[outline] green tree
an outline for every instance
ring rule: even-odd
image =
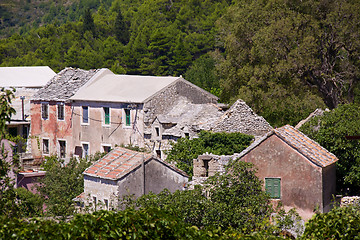
[[[222,175],[218,174],[209,178],[206,182],[204,186],[196,186],[194,190],[176,191],[175,193],[171,193],[167,190],[162,191],[159,195],[151,194],[145,195],[136,200],[136,206],[146,208],[158,207],[162,209],[192,225],[202,228],[206,227],[212,229],[220,228],[225,229],[232,228],[245,233],[264,230],[268,225],[267,219],[272,211],[268,200],[268,196],[262,189],[262,183],[256,176],[252,164],[236,160],[230,163],[226,168],[226,172]],[[204,195],[206,191],[207,197]]]
[[[53,216],[68,216],[74,214],[74,202],[71,200],[83,192],[84,184],[82,173],[87,167],[91,165],[91,159],[79,159],[71,158],[68,164],[64,164],[63,160],[59,159],[55,156],[47,157],[43,167],[46,172],[45,177],[41,181],[39,188],[40,193],[44,196],[47,209],[46,213]]]
[[[19,215],[19,210],[17,204],[15,204],[16,197],[16,193],[14,189],[14,180],[11,176],[14,172],[18,166],[18,162],[16,157],[14,156],[10,158],[8,155],[10,150],[5,148],[2,141],[5,138],[7,131],[6,123],[10,121],[11,117],[15,112],[11,105],[11,101],[14,96],[14,90],[11,90],[2,88],[0,92],[0,139],[1,143],[0,150],[0,215],[4,215],[8,217],[13,217]]]
[[[83,26],[82,30],[84,35],[86,32],[87,31],[91,32],[93,35],[94,37],[95,35],[95,27],[94,20],[91,13],[90,8],[87,8],[84,13],[83,20]]]
[[[198,138],[191,139],[187,138],[181,138],[176,142],[172,143],[172,148],[168,151],[167,161],[172,162],[176,162],[176,166],[186,172],[190,176],[192,176],[193,163],[193,159],[195,159],[200,155],[206,152],[219,155],[231,155],[235,153],[239,153],[247,147],[249,146],[253,139],[253,136],[246,135],[241,133],[214,133],[203,131],[201,131]]]
[[[359,140],[351,140],[346,138],[346,136],[359,136],[360,132],[360,106],[356,104],[346,104],[341,105],[329,112],[325,112],[323,116],[314,118],[309,122],[304,125],[299,129],[311,138],[316,141],[322,146],[338,157],[337,168],[337,191],[344,194],[360,194],[360,147]]]
[[[20,188],[15,189],[16,195],[16,200],[19,210],[19,215],[22,217],[34,217],[41,216],[43,215],[44,199],[39,194],[35,194],[24,188],[20,187]]]
[[[118,41],[125,45],[129,42],[130,36],[130,34],[127,23],[124,19],[120,9],[119,8],[115,21],[115,35]]]
[[[221,20],[219,26],[222,30],[222,38],[225,42],[226,52],[226,57],[219,61],[218,68],[221,78],[221,85],[223,89],[223,99],[232,101],[239,97],[245,100],[254,110],[262,115],[273,125],[293,124],[306,116],[317,107],[321,107],[325,102],[328,107],[333,108],[343,102],[352,102],[354,98],[354,89],[359,78],[356,59],[359,53],[359,41],[357,37],[360,33],[359,16],[359,5],[352,1],[338,1],[328,2],[313,0],[299,2],[289,1],[251,1],[241,0],[231,6]]]

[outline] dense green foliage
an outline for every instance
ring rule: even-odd
[[[22,217],[34,217],[41,216],[43,215],[44,205],[44,199],[39,194],[35,194],[24,188],[20,187],[15,189],[16,195],[16,202],[17,206],[19,209],[19,216]]]
[[[43,168],[47,171],[45,177],[41,181],[39,188],[40,192],[45,199],[46,209],[46,214],[53,216],[66,216],[74,214],[75,208],[73,198],[74,198],[83,192],[84,188],[83,171],[103,155],[99,153],[91,157],[84,159],[71,158],[69,162],[65,164],[63,160],[54,156],[46,158]]]
[[[89,7],[83,9],[81,20],[61,24],[57,23],[51,23],[38,28],[32,29],[21,35],[15,34],[8,38],[0,41],[0,66],[29,65],[48,65],[57,72],[68,66],[79,67],[85,69],[106,67],[117,73],[160,75],[183,75],[193,60],[215,48],[215,22],[228,5],[226,1],[190,1],[186,0],[178,1],[157,0],[153,1],[125,1],[115,0],[109,8],[105,3],[95,11]]]
[[[329,108],[334,108],[340,103],[354,101],[355,93],[359,86],[359,65],[360,43],[359,39],[360,31],[360,6],[357,1],[350,0],[330,1],[316,0],[294,1],[283,0],[277,1],[259,1],[237,0],[227,11],[219,22],[219,26],[225,43],[226,53],[225,57],[219,56],[220,63],[217,68],[221,75],[222,99],[232,101],[241,98],[274,126],[280,126],[285,123],[294,124],[305,117],[317,107],[324,106],[323,100]]]
[[[346,139],[346,136],[359,136],[360,132],[360,106],[356,104],[345,104],[339,106],[330,112],[325,112],[323,116],[314,118],[303,126],[300,130],[338,157],[337,168],[337,183],[338,191],[343,194],[360,194],[360,145],[359,140],[352,140]]]
[[[347,207],[337,207],[333,209],[327,213],[318,213],[306,224],[306,228],[302,239],[342,239],[347,240],[360,239],[360,210],[358,206],[349,206]]]
[[[238,231],[248,233],[256,231],[263,230],[268,226],[264,223],[268,220],[272,210],[268,200],[268,195],[262,191],[262,183],[256,176],[252,164],[239,161],[234,161],[227,166],[225,174],[221,175],[218,174],[208,179],[204,186],[196,186],[195,190],[179,191],[171,193],[167,190],[162,191],[159,195],[151,194],[145,195],[136,200],[136,205],[147,208],[158,207],[165,210],[190,224],[201,228],[205,227],[226,229],[230,227]],[[204,195],[205,191],[207,196]]]
[[[200,155],[207,152],[218,155],[230,155],[235,153],[239,153],[247,147],[248,147],[253,139],[254,137],[240,133],[214,133],[205,131],[201,131],[198,137],[190,140],[189,138],[180,138],[177,142],[173,143],[170,151],[169,149],[168,155],[166,160],[170,162],[176,162],[176,166],[186,172],[188,175],[192,176],[192,171],[193,159],[196,159]]]

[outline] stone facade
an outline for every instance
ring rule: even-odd
[[[215,132],[238,132],[250,135],[256,136],[262,136],[272,130],[271,126],[263,117],[259,116],[255,113],[253,111],[245,102],[239,99],[232,105],[230,109],[225,112],[217,121],[212,124],[211,130]]]

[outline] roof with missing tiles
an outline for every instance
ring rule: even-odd
[[[70,68],[65,68],[56,75],[42,88],[32,97],[32,100],[49,101],[66,101],[72,96],[86,83],[100,70],[98,69],[90,70],[86,70]]]
[[[141,166],[143,159],[145,163],[151,160],[155,160],[172,169],[182,175],[187,176],[184,172],[177,168],[149,154],[134,151],[119,147],[117,147],[100,159],[91,166],[84,171],[83,174],[94,177],[113,180],[118,180],[124,177],[131,172],[137,168]]]
[[[336,156],[330,152],[298,130],[293,127],[289,125],[284,126],[273,130],[261,138],[256,141],[252,144],[246,149],[235,157],[241,157],[245,155],[264,141],[272,135],[274,134],[277,136],[308,159],[315,164],[321,167],[325,167],[334,163],[338,160]]]

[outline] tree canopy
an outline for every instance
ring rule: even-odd
[[[341,105],[329,112],[325,112],[323,116],[316,117],[309,122],[303,125],[300,130],[338,157],[337,168],[337,184],[338,192],[344,194],[360,194],[360,140],[352,140],[345,137],[348,136],[360,136],[360,106],[357,104],[345,104]]]

